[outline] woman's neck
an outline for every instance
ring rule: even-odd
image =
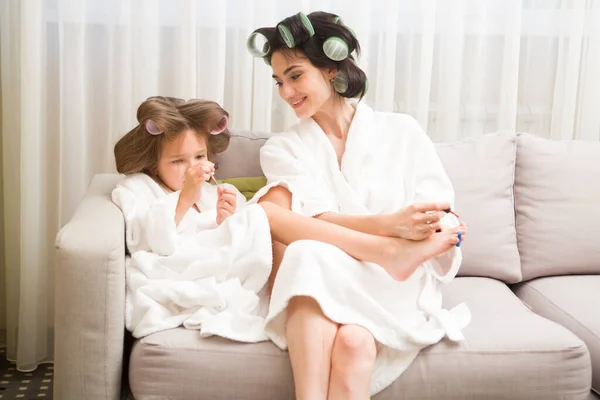
[[[331,135],[337,138],[344,139],[346,138],[356,109],[344,98],[340,99],[336,98],[326,104],[321,110],[317,111],[313,117],[315,121],[319,125],[326,135]]]

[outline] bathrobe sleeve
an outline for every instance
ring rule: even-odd
[[[310,152],[301,141],[291,135],[281,134],[270,138],[260,150],[260,161],[263,172],[267,179],[267,185],[256,194],[252,201],[255,202],[273,187],[278,186],[286,187],[292,194],[292,210],[307,216],[312,217],[328,212],[339,212],[339,207],[331,188],[325,181],[321,172],[326,166],[316,164],[310,156]]]
[[[434,144],[422,129],[416,120],[414,120],[415,128],[418,132],[415,138],[414,145],[415,151],[414,186],[415,190],[414,203],[431,202],[449,202],[454,208],[454,190],[435,148]],[[461,249],[454,246],[451,250],[429,261],[430,271],[435,278],[444,283],[451,281],[456,275],[462,261]],[[459,225],[459,221],[453,214],[448,214],[440,221],[445,228],[452,228]]]
[[[126,227],[126,241],[129,252],[133,254],[137,251],[149,251],[164,256],[173,254],[181,240],[175,221],[175,212],[180,192],[176,192],[157,196],[156,192],[137,176],[126,179],[115,188],[112,193],[112,201],[120,207],[124,215]],[[181,223],[179,229],[186,229]]]

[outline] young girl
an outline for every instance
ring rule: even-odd
[[[272,240],[287,244],[300,240],[315,240],[334,245],[353,257],[375,263],[399,280],[430,256],[433,246],[424,245],[421,259],[405,253],[399,239],[366,234],[297,214],[266,201],[259,204],[246,205],[244,197],[233,186],[209,184],[215,169],[213,162],[215,153],[224,152],[229,143],[228,114],[217,103],[201,100],[186,101],[165,97],[153,97],[142,103],[137,112],[138,124],[115,145],[116,170],[126,176],[113,191],[112,200],[122,209],[125,219],[127,248],[131,256],[127,263],[126,327],[138,338],[162,330],[183,326],[192,329],[199,329],[204,336],[217,335],[235,340],[252,342],[266,339],[263,316],[258,312],[259,294],[267,282],[272,269]],[[449,247],[455,243],[449,234],[439,236],[441,247]]]

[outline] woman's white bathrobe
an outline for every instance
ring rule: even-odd
[[[260,315],[258,294],[266,283],[272,267],[272,251],[269,224],[263,209],[257,205],[246,206],[244,197],[238,191],[236,213],[217,226],[216,219],[217,187],[208,183],[204,184],[201,200],[196,204],[201,212],[190,209],[176,227],[175,211],[180,191],[168,193],[146,174],[135,174],[125,178],[112,192],[112,199],[122,210],[125,218],[127,247],[130,254],[126,263],[126,327],[137,339],[155,332],[182,326],[189,329],[198,329],[203,337],[216,335],[239,341],[252,342],[267,340],[264,331],[264,314]]]
[[[261,149],[261,165],[269,183],[252,199],[254,203],[273,186],[282,185],[292,192],[292,210],[307,216],[315,216],[325,212],[348,214],[371,214],[390,213],[414,203],[440,201],[453,203],[454,191],[431,141],[414,118],[407,115],[375,112],[362,102],[357,104],[340,167],[333,147],[318,124],[312,118],[302,120],[288,131],[271,137]],[[301,295],[313,297],[320,305],[325,315],[337,323],[360,325],[369,330],[378,342],[378,352],[370,393],[375,394],[391,384],[410,364],[422,348],[437,342],[445,336],[454,341],[464,340],[461,330],[470,320],[470,311],[463,303],[449,311],[441,307],[442,299],[438,284],[448,282],[455,277],[461,262],[461,250],[455,247],[445,254],[422,264],[408,280],[400,283],[391,278],[382,267],[372,263],[359,262],[334,246],[312,241],[302,241],[291,244],[287,249],[274,285],[266,326],[267,335],[282,349],[288,348],[285,333],[286,309],[290,298]],[[448,214],[442,221],[448,228],[459,223],[454,216]]]

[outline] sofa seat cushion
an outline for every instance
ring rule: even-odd
[[[592,386],[595,391],[600,393],[600,297],[598,293],[600,289],[600,275],[582,275],[580,276],[564,276],[541,278],[518,285],[514,289],[516,294],[531,307],[534,312],[544,317],[563,325],[584,341],[588,348],[590,354],[593,374]]]
[[[136,400],[155,399],[200,399],[273,400],[294,399],[294,386],[291,368],[287,352],[282,351],[270,342],[251,344],[239,343],[218,337],[200,338],[198,331],[179,328],[153,334],[135,342],[132,349],[129,371],[130,389]]]
[[[384,399],[467,399],[584,399],[590,389],[590,372],[589,355],[583,342],[565,328],[533,313],[501,282],[485,278],[465,278],[456,279],[443,288],[445,307],[452,307],[463,302],[467,304],[472,314],[472,321],[464,330],[466,341],[458,343],[444,341],[422,351],[409,368],[385,393],[394,393]]]
[[[445,287],[445,301],[449,307],[465,302],[472,310],[473,320],[464,332],[468,340],[459,344],[443,342],[423,350],[406,372],[392,385],[373,397],[374,400],[419,399],[546,399],[550,398],[583,399],[589,394],[591,373],[588,353],[584,343],[569,331],[555,323],[534,314],[501,282],[485,278],[465,278],[457,279]],[[160,398],[183,399],[290,400],[294,398],[292,373],[287,352],[281,351],[269,342],[256,344],[240,344],[217,338],[201,339],[196,332],[176,329],[151,335],[136,342],[132,350],[129,374],[131,391],[137,400]]]

